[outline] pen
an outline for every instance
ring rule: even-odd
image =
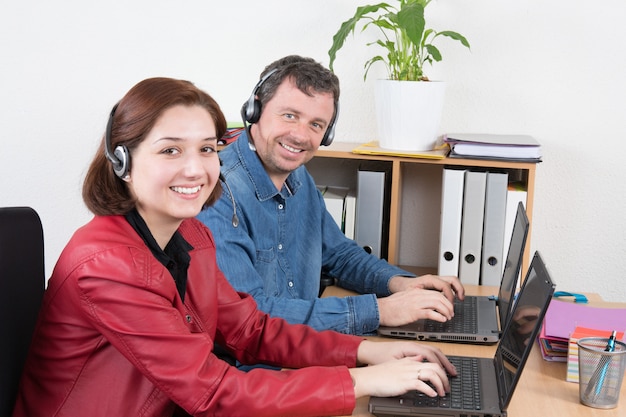
[[[605,356],[603,361],[604,363],[602,369],[596,388],[595,394],[597,397],[600,393],[608,368],[610,360],[610,356]],[[611,335],[609,339],[606,347],[604,352],[613,352],[615,347],[616,331],[614,330]]]
[[[604,351],[613,352],[615,348],[616,332],[614,329],[608,341],[607,346]]]
[[[591,390],[595,388],[594,395],[592,402],[599,396],[608,370],[609,364],[611,357],[607,355],[602,356],[595,371],[590,380],[585,393],[585,396],[588,396],[591,392]],[[616,331],[614,330],[608,340],[607,345],[604,350],[606,352],[613,352],[615,347]]]

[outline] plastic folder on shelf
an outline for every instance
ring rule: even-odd
[[[373,141],[358,146],[352,150],[352,153],[370,155],[380,155],[404,157],[414,158],[435,159],[442,159],[446,157],[450,149],[447,144],[438,145],[433,150],[421,151],[400,151],[381,148],[378,141]]]
[[[555,300],[551,302],[545,317],[539,339],[543,356],[545,360],[566,362],[570,337],[577,326],[600,330],[610,331],[615,330],[622,332],[626,329],[626,308],[618,308],[596,307],[564,301]]]

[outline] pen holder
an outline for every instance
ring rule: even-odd
[[[626,344],[620,341],[615,341],[614,351],[605,351],[608,342],[608,338],[594,337],[588,337],[578,340],[579,353],[579,384],[580,402],[585,405],[596,408],[610,409],[617,406],[626,365]]]

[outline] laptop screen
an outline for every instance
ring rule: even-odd
[[[501,408],[506,409],[525,363],[528,357],[536,339],[555,287],[538,252],[536,252],[529,269],[518,298],[511,313],[511,317],[503,334],[497,349],[495,357],[496,374],[497,374]]]
[[[500,330],[503,331],[507,321],[510,312],[512,295],[515,291],[518,276],[520,272],[523,255],[529,228],[529,223],[523,203],[518,204],[507,257],[505,263],[501,284],[498,296],[498,312],[500,323]]]

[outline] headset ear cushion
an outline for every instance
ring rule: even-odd
[[[113,165],[114,173],[120,178],[125,177],[128,173],[130,169],[130,157],[127,147],[122,145],[120,145],[115,148],[114,152],[114,156],[116,157],[119,163]]]
[[[335,111],[329,125],[321,142],[321,146],[328,146],[332,143],[334,138],[338,115],[339,115],[339,102],[335,102]]]
[[[244,104],[241,112],[243,117],[245,121],[251,124],[256,122],[260,119],[261,111],[261,102],[252,95]]]
[[[327,130],[322,140],[321,145],[324,146],[329,146],[332,142],[334,138],[335,123],[334,125],[333,123]]]

